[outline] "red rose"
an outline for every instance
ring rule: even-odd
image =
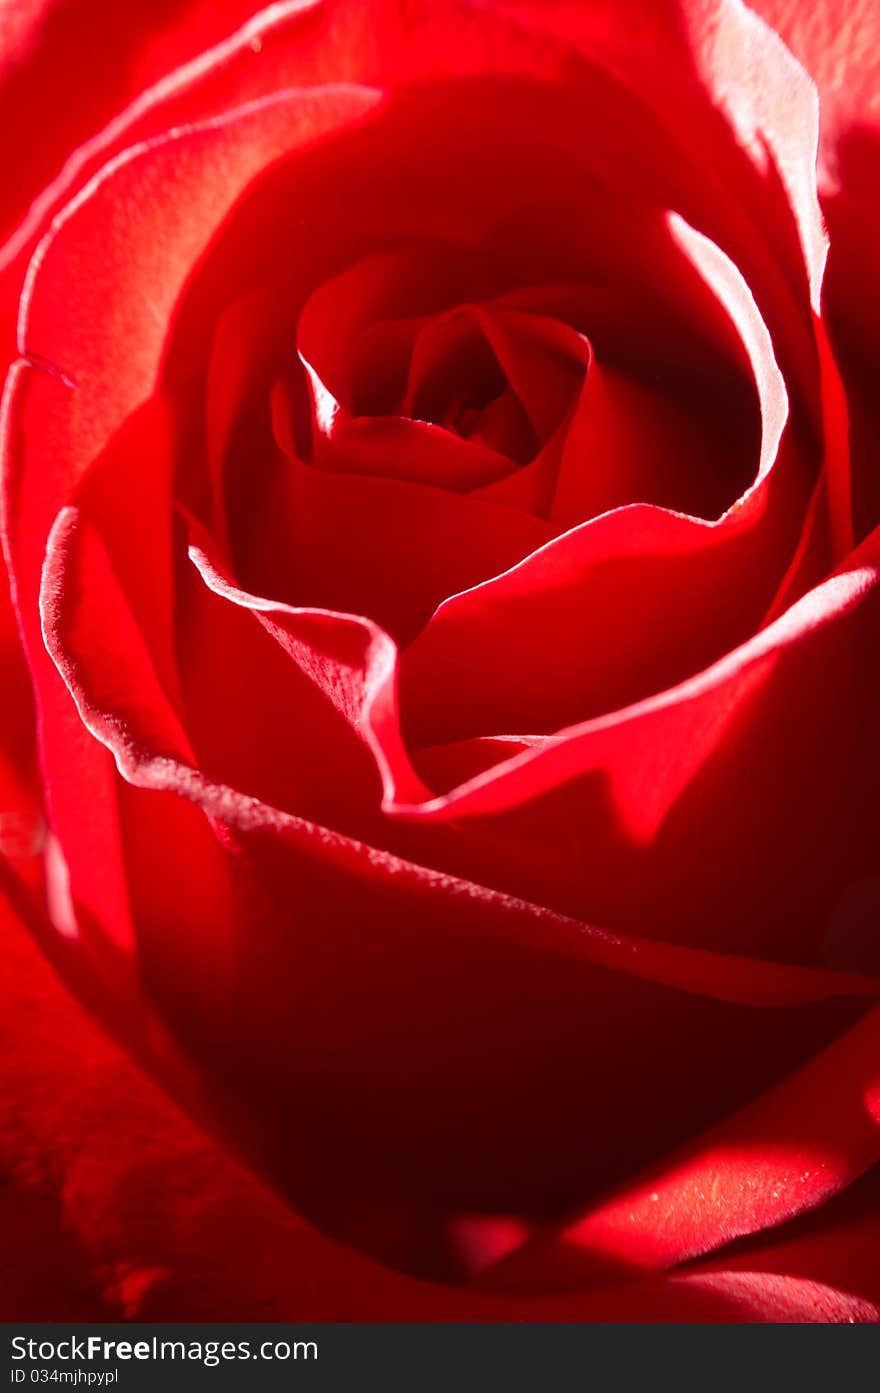
[[[735,0],[638,3],[295,3],[274,5],[198,57],[248,6],[167,5],[153,38],[136,6],[114,34],[113,84],[66,60],[71,23],[99,50],[107,6],[10,6],[18,48],[0,96],[13,117],[37,111],[51,135],[13,173],[1,302],[19,319],[4,408],[4,539],[18,626],[36,700],[40,778],[34,777],[27,689],[19,674],[2,756],[8,1059],[0,1100],[0,1150],[18,1255],[3,1313],[10,1317],[864,1321],[878,1318],[880,777],[880,503],[876,369],[876,14],[858,13],[829,41],[832,10],[799,3],[766,9],[820,83],[823,122],[817,194],[818,90],[771,26]]]

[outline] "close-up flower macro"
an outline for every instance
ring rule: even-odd
[[[880,1295],[880,0],[278,0],[0,0],[0,336],[3,357],[0,660],[0,1320],[96,1322],[878,1323]]]

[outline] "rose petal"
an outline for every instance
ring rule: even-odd
[[[3,1009],[0,1013],[4,1052],[16,1065],[4,1072],[0,1097],[0,1166],[14,1198],[10,1210],[32,1220],[14,1267],[15,1284],[4,1292],[3,1315],[11,1319],[241,1319],[401,1318],[417,1312],[431,1319],[454,1313],[465,1319],[488,1308],[479,1298],[417,1283],[381,1268],[315,1233],[177,1109],[67,993],[36,949],[4,894],[0,899]]]
[[[540,745],[424,806],[390,808],[396,815],[430,818],[484,814],[509,805],[511,799],[535,795],[564,778],[571,778],[599,765],[599,749],[613,750],[626,730],[628,757],[641,761],[645,756],[640,746],[636,756],[633,738],[645,719],[651,724],[661,711],[688,720],[693,760],[698,759],[693,703],[706,696],[707,710],[715,693],[723,691],[726,717],[730,712],[741,686],[743,695],[763,682],[784,650],[827,632],[832,641],[846,614],[864,612],[863,624],[871,625],[875,607],[870,601],[876,592],[879,533],[875,533],[838,574],[816,588],[767,628],[720,661],[677,688],[613,714],[551,737]],[[632,807],[633,831],[648,837],[666,808],[670,791],[653,778],[645,784],[656,789],[654,806]],[[676,761],[676,778],[679,788],[693,768]],[[709,740],[717,738],[718,728],[709,722],[705,729]],[[662,745],[668,757],[668,740]]]
[[[768,953],[798,961],[840,961],[829,937],[836,902],[849,882],[871,874],[876,861],[878,771],[870,693],[877,687],[877,561],[878,533],[839,575],[824,583],[719,664],[668,694],[554,737],[528,741],[522,751],[498,762],[498,749],[488,752],[492,765],[428,804],[414,805],[398,814],[420,822],[458,818],[469,809],[490,846],[492,835],[506,847],[506,862],[484,859],[482,876],[531,899],[544,899],[569,913],[640,933],[649,932],[757,955]],[[865,934],[849,965],[874,961],[870,938]],[[588,762],[571,762],[578,748]]]
[[[294,608],[245,593],[217,568],[209,538],[193,524],[189,554],[207,587],[226,601],[250,611],[359,734],[372,751],[386,787],[408,786],[418,798],[427,792],[412,770],[401,740],[396,698],[397,648],[386,632],[359,616],[305,608]]]
[[[10,1319],[428,1319],[738,1320],[777,1317],[814,1320],[875,1319],[870,1299],[848,1294],[831,1253],[829,1288],[814,1273],[799,1278],[800,1262],[778,1252],[768,1257],[769,1276],[731,1272],[677,1277],[668,1283],[636,1284],[607,1292],[548,1298],[499,1297],[424,1283],[396,1275],[317,1235],[189,1121],[98,1028],[51,974],[4,897],[0,937],[6,998],[0,1021],[9,1033],[17,1068],[7,1074],[0,1106],[0,1155],[16,1199],[16,1212],[32,1215],[14,1286],[3,1306]],[[45,1192],[53,1197],[50,1209],[38,1200]]]
[[[841,11],[829,0],[824,0],[805,6],[797,0],[755,0],[752,6],[779,34],[818,84],[823,104],[843,105],[849,118],[864,124],[880,119],[880,66],[877,61],[880,50],[880,21],[873,0],[858,0]],[[823,112],[823,139],[826,132]]]
[[[418,632],[451,585],[478,583],[531,553],[549,539],[553,531],[546,521],[509,506],[420,483],[314,467],[291,457],[266,461],[261,483],[246,514],[236,519],[236,570],[250,588],[299,606],[367,615],[402,643]],[[407,437],[406,429],[394,439],[399,446]]]
[[[28,130],[28,142],[8,150],[0,242],[5,241],[41,189],[56,175],[72,150],[155,81],[232,31],[250,14],[250,0],[226,0],[208,5],[202,0],[178,0],[160,5],[135,3],[118,10],[96,12],[93,3],[61,4],[54,0],[7,0],[3,7],[4,41],[0,85],[0,120],[5,128]],[[99,83],[87,79],[97,68],[103,75]],[[74,65],[68,59],[74,45],[80,60]]]
[[[319,863],[326,857],[385,887],[453,898],[456,915],[465,916],[474,889],[423,867],[404,864],[275,808],[259,805],[250,789],[224,788],[193,767],[178,721],[149,666],[151,660],[136,638],[137,630],[125,616],[126,601],[105,561],[89,579],[88,558],[101,559],[100,541],[72,509],[59,520],[46,577],[46,633],[51,652],[64,673],[87,724],[111,750],[125,777],[137,785],[173,789],[243,833],[251,829],[275,830],[287,841],[310,848]],[[725,1000],[762,1004],[789,1004],[819,1000],[838,991],[871,994],[877,988],[869,978],[788,967],[656,943],[594,929],[536,905],[527,905],[481,886],[474,899],[477,915],[498,913],[498,931],[520,937],[523,942],[587,957],[591,960]],[[211,584],[239,606],[250,605],[255,621],[261,617],[278,626],[278,636],[291,643],[280,626],[308,615],[241,592],[221,579],[203,554],[198,558]],[[128,647],[137,666],[130,684],[118,659]],[[354,720],[360,713],[354,684],[347,719]],[[91,636],[102,631],[110,648],[96,647]],[[104,605],[103,626],[96,623],[95,603]],[[316,648],[313,679],[321,679]],[[107,663],[106,651],[113,654],[112,678]],[[394,719],[390,708],[383,719]],[[60,604],[50,597],[64,596]]]
[[[346,1186],[331,1160],[357,1138],[363,1187],[438,1185],[451,1197],[563,1194],[578,1157],[590,1158],[578,1181],[589,1187],[621,1167],[621,1147],[633,1158],[678,1138],[697,1108],[713,1111],[765,1078],[770,1036],[775,1070],[789,1048],[796,1059],[852,1010],[842,1002],[787,1013],[785,1029],[762,1013],[692,1000],[686,1011],[673,1009],[666,988],[602,970],[600,964],[736,999],[815,1000],[830,990],[867,990],[867,984],[671,951],[601,933],[334,836],[213,781],[187,758],[127,620],[111,573],[96,567],[93,541],[61,519],[52,558],[66,567],[64,583],[46,590],[67,597],[63,608],[47,609],[47,636],[90,730],[113,748],[120,770],[140,787],[183,794],[231,829],[252,867],[248,915],[224,928],[233,940],[213,949],[209,996],[203,974],[165,931],[163,944],[151,945],[158,916],[138,917],[139,943],[150,964],[152,994],[210,1078],[216,1069],[218,1029],[238,1040],[236,1073],[225,1060],[218,1106],[253,1145],[274,1152],[279,1182],[323,1205],[340,1204]],[[311,1164],[291,1146],[290,1117],[276,1105],[280,1095],[310,1110]],[[257,1058],[274,1061],[258,1108],[252,1072]],[[437,1141],[467,1104],[470,1123],[460,1140]],[[214,995],[213,979],[225,956],[236,966],[223,994]],[[513,1147],[518,1169],[504,1182],[497,1171],[499,1153]],[[387,965],[364,994],[364,954]],[[248,1111],[241,1117],[239,1066],[247,1078]],[[570,1109],[575,1092],[591,1104],[585,1114]],[[617,1066],[611,1075],[603,1062],[612,1041]],[[96,602],[100,607],[101,645],[94,644]],[[540,1107],[543,1127],[522,1125]],[[167,876],[186,871],[163,859]],[[280,1037],[290,1044],[281,1054],[271,1044]],[[558,1134],[559,1145],[547,1149],[547,1132]],[[535,1069],[543,1081],[539,1099],[534,1093]],[[508,1041],[500,1054],[488,1041]],[[457,1022],[454,1042],[445,1026]]]
[[[131,940],[124,886],[110,868],[120,865],[111,767],[83,734],[47,664],[37,620],[37,594],[46,538],[57,511],[85,469],[128,413],[150,394],[162,353],[171,309],[193,262],[242,188],[255,173],[297,141],[316,140],[325,129],[361,115],[376,99],[369,94],[347,91],[301,97],[284,93],[181,137],[175,135],[122,156],[58,220],[34,261],[22,321],[22,351],[36,356],[11,371],[5,396],[4,437],[7,541],[28,658],[39,692],[42,752],[54,828],[67,852],[74,894],[101,924],[117,925],[120,942]],[[171,251],[162,236],[149,237],[145,221],[137,223],[142,234],[135,242],[130,233],[134,207],[174,221],[180,232]],[[88,287],[88,312],[83,320],[83,305],[70,287]],[[102,245],[101,277],[93,275],[94,245]],[[118,343],[126,341],[125,372],[118,371]],[[160,185],[163,195],[157,200],[150,191]],[[62,790],[76,791],[72,804]]]
[[[880,1160],[880,1012],[874,1010],[849,1032],[767,1094],[634,1183],[629,1183],[560,1230],[534,1238],[487,1273],[485,1280],[494,1287],[543,1289],[580,1287],[605,1275],[613,1276],[666,1269],[737,1237],[773,1226],[827,1201]]]
[[[758,614],[745,616],[746,586],[760,585],[762,566],[745,536],[768,509],[768,488],[792,487],[785,479],[774,482],[774,465],[787,412],[786,392],[766,332],[742,278],[720,252],[676,220],[676,236],[714,289],[738,328],[749,355],[762,407],[763,435],[757,481],[713,531],[678,516],[639,507],[597,519],[558,539],[511,573],[445,600],[407,656],[402,674],[404,703],[418,743],[430,744],[467,735],[546,731],[630,701],[674,680],[710,661],[707,640],[721,652],[749,632],[772,596],[766,592]],[[557,496],[561,507],[574,506],[572,477],[606,469],[609,491],[623,485],[612,470],[621,442],[633,435],[620,385],[612,377],[597,397],[590,378],[563,453]],[[438,727],[431,717],[438,671],[443,669],[445,691],[450,679],[463,687],[461,705],[451,714],[457,727]],[[645,634],[658,633],[663,625],[663,648],[645,642]],[[713,611],[713,621],[694,598],[701,595]],[[723,582],[725,615],[719,617],[719,587]],[[707,458],[701,465],[709,474],[717,461]],[[465,667],[469,675],[465,686],[456,676]],[[681,624],[674,641],[669,624]],[[574,653],[570,634],[580,635]],[[527,658],[529,643],[540,649]]]

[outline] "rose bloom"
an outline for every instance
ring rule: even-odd
[[[577,0],[292,0],[254,14],[248,0],[2,0],[3,199],[0,309],[7,374],[3,413],[3,652],[0,1164],[4,1318],[867,1322],[880,1313],[880,741],[880,426],[876,230],[880,207],[880,6],[795,0]]]

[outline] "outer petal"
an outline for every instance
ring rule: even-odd
[[[874,0],[854,0],[842,8],[829,0],[751,0],[751,6],[773,26],[819,86],[823,102],[823,128],[826,115],[825,102],[833,107],[827,114],[831,119],[833,135],[836,124],[834,108],[843,108],[847,121],[868,124],[880,121],[880,12]]]
[[[876,325],[880,308],[880,282],[872,232],[880,215],[880,7],[872,0],[856,0],[842,8],[827,0],[806,4],[796,0],[755,0],[754,7],[775,27],[817,83],[821,98],[820,182],[830,237],[829,265],[824,298],[824,311],[844,377],[850,407],[854,505],[857,537],[863,534],[880,519],[880,476],[875,463],[880,443],[880,421],[873,384],[877,375]]]
[[[2,695],[2,727],[0,731],[0,854],[15,862],[22,870],[37,857],[42,848],[43,824],[37,768],[33,702],[29,677],[10,600],[6,572],[0,560],[0,691]]]
[[[800,968],[689,949],[599,931],[543,908],[406,863],[256,800],[253,789],[225,786],[196,767],[178,713],[170,702],[98,535],[87,519],[71,508],[62,513],[51,538],[45,576],[43,610],[47,645],[90,732],[111,751],[123,776],[136,786],[176,792],[241,833],[274,831],[290,845],[312,850],[317,862],[340,871],[359,868],[366,884],[378,884],[388,891],[450,898],[455,913],[468,918],[468,902],[479,903],[477,917],[493,908],[498,912],[498,931],[531,945],[561,952],[724,1001],[753,1005],[794,1005],[846,994],[874,997],[880,986],[871,976]],[[196,544],[190,552],[209,590],[271,633],[297,663],[306,655],[298,652],[297,627],[311,621],[320,633],[321,611],[296,610],[246,594],[229,584]],[[341,713],[354,727],[366,720],[366,739],[374,739],[370,724],[377,719],[393,724],[393,692],[387,684],[387,649],[378,641],[373,680],[362,689],[339,653],[339,671],[316,672],[314,681],[325,683]],[[413,777],[402,755],[403,777]],[[344,630],[332,635],[339,644]]]
[[[327,832],[215,781],[194,765],[113,577],[86,522],[64,513],[53,536],[46,586],[47,640],[89,729],[112,749],[120,770],[152,804],[157,825],[186,798],[226,828],[230,860],[239,846],[252,874],[238,918],[199,940],[210,971],[175,927],[171,882],[186,892],[185,867],[164,859],[167,915],[137,913],[138,942],[147,965],[151,995],[194,1059],[229,1126],[274,1163],[286,1191],[335,1209],[353,1178],[337,1175],[340,1157],[356,1146],[360,1186],[419,1196],[430,1190],[437,1206],[556,1204],[572,1182],[581,1196],[735,1105],[825,1040],[860,1009],[857,1002],[822,1000],[832,993],[869,994],[876,986],[864,979],[752,963],[614,936]],[[258,635],[267,621],[285,650],[299,645],[305,616],[237,593],[210,595]],[[315,1119],[308,1129],[312,1171],[302,1170],[301,1110]],[[237,1041],[234,1062],[217,1039]]]
[[[4,1319],[423,1319],[464,1318],[481,1310],[482,1302],[397,1277],[314,1233],[177,1110],[65,992],[32,942],[5,894],[0,901],[0,954],[2,958],[0,1028],[6,1067],[0,1087],[0,1169],[9,1189],[3,1216],[24,1218],[14,1265],[4,1264],[3,1313]]]
[[[0,1103],[0,1165],[5,1180],[4,1233],[22,1235],[15,1264],[3,1268],[12,1281],[0,1290],[5,1319],[276,1320],[717,1320],[788,1319],[833,1321],[877,1319],[876,1301],[824,1283],[813,1270],[805,1280],[787,1254],[770,1255],[767,1275],[745,1273],[726,1271],[561,1298],[503,1298],[436,1286],[393,1274],[315,1233],[180,1112],[65,992],[39,954],[6,896],[0,900],[0,938],[3,1050],[17,1066],[4,1074]],[[832,1282],[839,1279],[832,1250],[825,1259]]]
[[[491,1285],[525,1285],[560,1289],[619,1272],[651,1271],[671,1267],[712,1247],[780,1223],[805,1210],[820,1205],[880,1161],[880,1011],[874,1010],[860,1023],[780,1085],[635,1183],[630,1183],[561,1230],[533,1240],[486,1276]]]
[[[118,819],[111,771],[55,689],[37,625],[37,594],[46,538],[57,511],[116,428],[152,391],[174,302],[194,263],[248,180],[297,144],[319,139],[321,133],[361,114],[375,105],[375,94],[346,90],[301,96],[282,93],[224,120],[122,157],[85,199],[69,207],[42,248],[34,265],[23,328],[23,350],[34,357],[13,368],[7,387],[4,440],[6,462],[5,537],[29,662],[40,692],[42,751],[52,824],[68,855],[74,898],[122,941],[129,937],[126,892],[119,873]],[[128,236],[133,184],[139,188],[143,207],[144,183],[162,191],[154,203],[177,232],[170,245],[160,236]],[[115,256],[104,259],[100,279],[94,275],[95,247],[113,244]],[[119,343],[128,344],[124,372],[116,368]],[[76,286],[87,289],[86,303],[77,303]],[[92,812],[88,828],[83,824],[83,804]]]
[[[72,150],[155,81],[230,33],[252,12],[254,0],[136,0],[122,7],[102,5],[93,0],[4,0],[0,8],[0,127],[28,132],[28,140],[9,142],[6,149],[0,243],[4,242],[27,211],[29,203],[59,171]]]

